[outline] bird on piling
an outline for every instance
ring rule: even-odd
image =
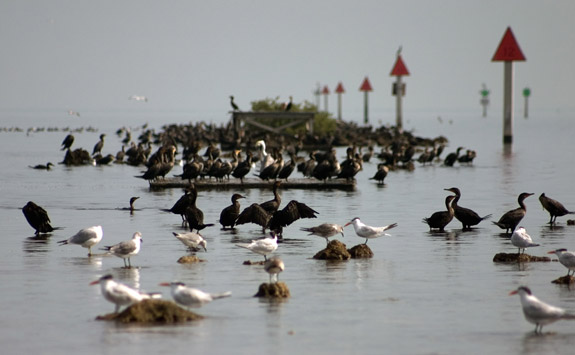
[[[514,231],[517,226],[526,214],[526,206],[524,202],[525,199],[534,194],[524,192],[519,195],[518,198],[519,207],[513,210],[511,210],[502,215],[498,222],[493,221],[492,223],[498,226],[502,229],[505,229],[507,234]]]
[[[445,205],[448,211],[442,211],[434,212],[431,216],[427,218],[423,218],[423,223],[429,224],[430,232],[432,229],[436,229],[441,232],[444,232],[444,228],[450,223],[454,216],[454,210],[452,206],[452,201],[457,197],[454,195],[448,195],[445,200]]]
[[[444,165],[447,166],[453,166],[456,161],[458,160],[460,152],[465,147],[458,147],[456,151],[456,152],[449,153],[444,160]]]
[[[553,199],[546,196],[544,192],[539,196],[539,200],[543,208],[549,212],[550,216],[550,220],[548,223],[552,225],[556,222],[556,218],[568,214],[575,214],[575,211],[570,211],[565,208],[559,201]]]
[[[512,245],[518,248],[518,254],[525,253],[525,249],[529,247],[535,247],[540,245],[533,242],[531,237],[526,231],[524,227],[518,227],[513,233],[510,239]],[[523,252],[520,251],[523,250]]]
[[[334,236],[339,233],[344,237],[344,229],[341,225],[328,223],[324,223],[314,227],[303,227],[299,229],[308,233],[309,231],[309,235],[315,235],[326,239],[326,244],[330,243],[328,238]]]
[[[369,226],[363,223],[358,217],[354,217],[351,221],[344,225],[344,227],[349,226],[347,225],[353,224],[354,229],[358,237],[367,239],[364,244],[367,244],[368,240],[376,238],[383,236],[391,236],[388,234],[384,233],[385,231],[396,227],[399,224],[395,223],[385,226],[379,227],[375,227]]]
[[[231,95],[229,96],[230,100],[230,104],[232,108],[233,111],[239,111],[239,107],[237,105],[234,101],[234,96]]]
[[[120,306],[127,306],[141,301],[146,299],[157,298],[161,298],[161,294],[151,293],[143,293],[137,290],[114,280],[112,274],[107,274],[90,283],[90,285],[94,285],[99,284],[101,288],[101,292],[105,299],[115,304],[115,309],[114,313],[118,313],[120,309]]]
[[[277,241],[278,239],[276,233],[270,233],[271,238],[265,238],[261,239],[253,240],[248,244],[236,244],[236,246],[244,248],[249,250],[256,254],[263,255],[266,262],[268,260],[266,255],[273,253],[278,247]]]
[[[199,233],[191,232],[183,233],[179,233],[173,232],[172,234],[186,246],[192,251],[198,251],[201,246],[207,253],[207,243],[203,237]]]
[[[553,251],[548,252],[548,254],[555,254],[558,258],[559,262],[568,269],[568,272],[566,276],[570,276],[571,271],[573,271],[573,275],[575,275],[575,252],[569,251],[564,248],[560,248],[562,249],[557,249]]]
[[[571,314],[561,308],[550,305],[540,300],[535,296],[534,296],[529,288],[524,286],[521,286],[508,294],[510,295],[519,294],[522,308],[525,318],[528,322],[536,325],[535,330],[535,334],[541,334],[543,326],[562,319],[575,319],[575,314]]]
[[[121,242],[112,246],[107,246],[102,249],[107,251],[111,254],[118,257],[123,259],[125,268],[131,268],[131,263],[130,258],[138,254],[141,248],[141,244],[143,241],[142,236],[140,232],[135,232],[130,240]]]
[[[284,104],[284,111],[287,112],[291,110],[293,106],[293,97],[291,96],[289,96],[289,100],[288,102]]]
[[[46,210],[33,202],[29,201],[22,209],[24,215],[31,227],[35,229],[35,235],[49,233],[55,230],[51,225],[50,219]]]
[[[229,226],[232,230],[240,213],[240,204],[238,200],[246,197],[236,193],[231,196],[232,205],[224,208],[221,212],[219,221],[224,230]]]
[[[188,287],[182,282],[165,282],[158,285],[171,287],[171,293],[175,302],[183,306],[190,308],[199,308],[205,304],[209,303],[214,300],[231,296],[231,292],[226,292],[214,294],[204,292],[198,289]]]
[[[463,230],[470,230],[472,226],[479,224],[482,221],[491,217],[491,214],[481,217],[474,211],[470,209],[459,206],[458,202],[461,196],[461,193],[459,189],[454,187],[443,190],[449,191],[455,193],[456,198],[452,201],[451,205],[454,210],[454,217],[459,220],[462,224]]]
[[[74,235],[66,240],[58,241],[59,245],[75,244],[85,248],[88,248],[89,250],[88,256],[92,256],[91,247],[99,243],[102,239],[103,235],[103,231],[101,226],[92,226],[94,227],[85,228],[80,230]]]
[[[274,275],[276,284],[279,280],[279,273],[283,272],[285,268],[285,264],[284,263],[279,257],[275,256],[265,261],[264,266],[264,270],[269,274],[270,284],[274,281]]]

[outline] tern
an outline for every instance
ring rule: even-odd
[[[279,273],[284,271],[285,267],[285,265],[283,261],[278,257],[272,257],[266,261],[264,265],[264,270],[269,274],[270,280],[270,285],[272,282],[275,274],[275,280],[277,284],[278,280],[278,277]]]
[[[532,239],[523,227],[518,227],[513,233],[510,239],[512,244],[518,248],[518,254],[521,254],[521,248],[524,254],[526,248],[540,246],[536,243],[533,243]]]
[[[160,286],[167,286],[171,287],[171,293],[173,298],[175,302],[181,305],[185,306],[189,308],[198,308],[216,299],[232,296],[230,291],[216,294],[212,294],[204,292],[198,289],[187,287],[184,283],[180,282],[173,282],[169,283],[165,282],[160,284]]]
[[[265,260],[267,261],[267,255],[275,251],[278,247],[277,241],[277,237],[278,236],[271,232],[272,238],[267,238],[255,240],[252,240],[250,244],[235,244],[237,246],[248,249],[257,254],[263,255]]]
[[[101,226],[95,226],[91,227],[82,229],[75,234],[67,240],[64,240],[57,242],[61,245],[72,244],[76,244],[89,249],[88,256],[92,256],[91,247],[99,243],[102,239],[103,235],[103,231]]]
[[[183,233],[179,233],[173,232],[172,234],[192,251],[198,251],[200,246],[207,252],[207,243],[203,237],[199,233],[191,232]]]
[[[568,269],[567,277],[568,276],[570,276],[571,271],[573,271],[573,275],[575,275],[575,252],[569,251],[567,249],[561,248],[563,249],[559,249],[552,251],[548,252],[548,254],[556,254],[558,258],[560,263]]]
[[[325,223],[314,227],[305,228],[301,228],[302,232],[303,231],[309,232],[309,235],[315,235],[326,239],[326,243],[330,243],[329,242],[328,238],[334,236],[340,232],[343,238],[344,236],[343,226],[336,224]]]
[[[134,232],[132,239],[128,241],[124,241],[112,246],[107,246],[103,249],[114,255],[123,259],[124,261],[124,266],[127,268],[131,268],[131,264],[130,257],[138,254],[140,250],[143,240],[140,232]],[[127,258],[127,263],[125,262]]]
[[[114,281],[112,275],[108,274],[90,283],[90,285],[100,284],[102,294],[106,300],[116,305],[114,313],[118,313],[121,305],[129,305],[139,302],[145,299],[156,298],[161,298],[161,295],[154,293],[150,294],[141,292],[121,283]]]
[[[543,326],[554,322],[561,319],[575,319],[575,314],[570,314],[564,309],[550,305],[540,300],[534,296],[529,288],[521,285],[519,288],[511,292],[510,295],[519,294],[524,315],[527,321],[536,325],[535,333],[541,333]]]
[[[391,236],[388,234],[384,233],[385,231],[396,227],[398,223],[394,223],[386,226],[380,227],[375,227],[369,226],[365,224],[357,217],[356,217],[343,226],[345,227],[351,224],[353,224],[356,233],[359,237],[367,239],[364,244],[366,244],[369,239],[377,238],[383,236]]]

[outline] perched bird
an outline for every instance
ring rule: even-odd
[[[154,294],[143,293],[128,286],[114,280],[112,275],[108,274],[90,283],[90,285],[100,284],[102,294],[106,300],[115,304],[115,309],[114,313],[118,313],[121,306],[127,306],[141,301],[146,299],[157,298],[161,298],[160,294],[152,293]]]
[[[283,209],[275,211],[269,221],[269,228],[273,231],[279,234],[281,239],[283,228],[302,218],[317,218],[316,214],[320,214],[319,213],[305,204],[295,200],[291,200]]]
[[[135,232],[131,240],[121,242],[112,246],[107,246],[103,249],[116,256],[123,259],[125,268],[131,268],[131,263],[130,258],[135,255],[139,253],[141,246],[142,241],[143,243],[141,232]]]
[[[38,170],[49,170],[55,165],[50,162],[49,161],[46,165],[42,164],[35,165],[33,166],[29,166],[30,168]]]
[[[575,214],[575,211],[570,211],[565,208],[559,201],[553,199],[546,196],[544,192],[539,196],[539,200],[543,208],[548,211],[550,215],[550,219],[549,224],[554,224],[557,217],[563,216],[567,214]]]
[[[457,196],[451,195],[446,197],[445,201],[445,205],[448,211],[441,211],[435,212],[429,217],[423,218],[423,222],[429,225],[430,231],[433,229],[438,229],[438,231],[443,232],[445,227],[450,223],[453,218],[454,214],[454,210],[451,204],[456,197]]]
[[[104,139],[106,135],[101,133],[99,141],[96,143],[93,149],[92,156],[93,156],[99,153],[100,155],[104,144]]]
[[[518,248],[518,254],[520,254],[522,248],[524,253],[526,248],[539,246],[539,244],[533,243],[531,236],[526,232],[525,228],[519,226],[513,233],[510,239],[512,244]]]
[[[553,254],[557,255],[559,262],[568,269],[567,277],[568,276],[570,276],[571,271],[573,271],[573,275],[575,275],[575,252],[569,251],[566,249],[562,248],[552,251],[548,252],[548,254]]]
[[[267,255],[273,253],[278,247],[277,240],[277,236],[273,233],[269,233],[273,238],[265,238],[256,240],[252,240],[250,244],[235,244],[237,246],[248,249],[256,254],[263,255],[265,260],[267,261]]]
[[[198,251],[200,246],[207,252],[207,243],[203,237],[199,234],[194,232],[180,233],[173,232],[172,234],[192,251]]]
[[[264,270],[269,274],[270,280],[270,285],[272,282],[275,274],[275,278],[276,284],[278,281],[279,273],[284,271],[285,267],[284,263],[280,258],[276,256],[277,257],[272,257],[265,262],[264,265]]]
[[[33,202],[29,201],[22,209],[22,211],[26,219],[32,228],[34,228],[36,232],[35,233],[36,235],[40,234],[49,233],[56,229],[51,226],[51,223],[50,219],[46,210]]]
[[[380,227],[375,227],[369,226],[363,223],[359,218],[360,217],[356,217],[343,226],[345,227],[351,224],[353,224],[354,229],[357,235],[361,238],[365,238],[366,240],[364,244],[367,244],[368,240],[376,238],[383,236],[391,236],[388,234],[384,233],[385,231],[396,227],[398,223],[394,223],[386,226]]]
[[[239,194],[234,193],[231,198],[232,204],[221,211],[219,221],[224,230],[228,226],[233,229],[236,221],[240,213],[240,204],[238,200],[245,197]]]
[[[190,203],[186,208],[184,213],[186,221],[191,232],[195,229],[198,233],[201,230],[207,227],[215,226],[212,224],[204,224],[204,216],[203,211],[196,206],[197,195],[197,191],[193,183],[190,187]]]
[[[186,221],[185,216],[186,210],[195,200],[195,194],[198,194],[195,191],[195,186],[185,189],[184,195],[179,198],[170,209],[162,209],[162,211],[180,215],[182,219],[182,225],[185,225]]]
[[[369,179],[372,180],[376,180],[378,184],[382,185],[384,184],[384,180],[388,174],[389,170],[388,166],[384,164],[378,164],[378,168],[376,172],[372,178]]]
[[[212,294],[204,292],[198,289],[187,287],[184,283],[180,282],[173,282],[169,283],[161,283],[160,286],[167,286],[171,287],[171,293],[173,298],[175,302],[181,305],[185,306],[189,308],[198,308],[214,300],[231,296],[232,292],[225,292],[216,294]]]
[[[525,199],[534,193],[524,193],[519,194],[518,199],[519,207],[513,210],[511,210],[502,215],[499,221],[492,223],[498,226],[502,229],[505,229],[507,233],[514,231],[517,226],[526,214],[526,206],[524,202]]]
[[[455,218],[459,220],[462,224],[463,230],[469,230],[473,226],[479,224],[483,220],[490,218],[492,216],[491,214],[481,217],[474,211],[470,209],[459,206],[458,202],[461,196],[461,193],[459,189],[455,187],[443,190],[449,191],[455,193],[456,198],[452,201],[451,205],[454,211]]]
[[[275,160],[272,155],[267,153],[266,150],[266,144],[264,140],[260,140],[255,143],[256,148],[258,148],[258,151],[260,163],[260,168],[259,173],[260,173],[268,166],[272,164]]]
[[[70,148],[73,143],[75,138],[72,134],[68,134],[64,139],[61,144],[61,150],[71,149]]]
[[[234,96],[229,96],[230,100],[230,104],[232,108],[233,111],[239,111],[239,107],[237,105],[234,101]]]
[[[542,329],[544,325],[550,324],[561,319],[575,319],[575,315],[568,313],[564,309],[550,305],[540,300],[535,296],[534,296],[529,288],[524,286],[521,286],[508,294],[510,295],[519,294],[524,315],[527,321],[536,325],[535,333],[542,333]]]
[[[326,239],[326,243],[330,243],[328,238],[334,236],[339,233],[344,237],[344,228],[340,225],[336,224],[324,223],[315,227],[303,228],[299,228],[303,231],[309,232],[309,235],[315,235]]]
[[[465,148],[461,147],[458,147],[456,151],[456,152],[449,153],[444,160],[444,165],[447,166],[453,166],[456,161],[458,160],[460,151]]]
[[[76,244],[89,249],[88,256],[92,256],[91,247],[99,243],[102,239],[103,235],[103,231],[101,226],[92,226],[94,227],[84,228],[79,231],[74,235],[66,240],[59,241],[58,243],[61,245],[72,244]]]
[[[291,110],[293,105],[293,100],[292,96],[289,96],[289,103],[288,101],[285,105],[284,103],[284,111],[286,111],[286,112]]]

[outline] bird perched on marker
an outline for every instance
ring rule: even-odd
[[[161,294],[155,293],[143,293],[128,286],[114,280],[112,275],[108,274],[90,283],[90,285],[100,284],[102,294],[106,300],[115,304],[115,313],[119,313],[120,306],[129,305],[139,302],[146,299],[157,298],[161,298]]]

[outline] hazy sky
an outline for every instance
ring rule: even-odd
[[[379,0],[369,1],[260,0],[246,1],[164,1],[2,0],[0,4],[0,41],[2,48],[0,71],[0,109],[16,108],[97,110],[102,109],[128,109],[140,104],[155,110],[173,109],[226,114],[229,109],[228,96],[233,94],[241,108],[248,109],[251,101],[276,96],[286,99],[292,94],[295,101],[314,100],[312,93],[318,83],[328,86],[332,92],[340,80],[347,91],[343,97],[344,112],[361,117],[364,96],[358,89],[364,77],[368,76],[374,89],[370,96],[370,109],[374,111],[394,109],[395,103],[390,93],[393,80],[389,75],[399,45],[403,48],[402,55],[411,75],[405,78],[407,93],[404,102],[404,110],[442,110],[479,107],[481,83],[486,83],[491,92],[492,108],[502,107],[503,64],[490,61],[507,27],[511,27],[528,61],[515,63],[515,100],[521,99],[521,90],[528,85],[532,89],[531,108],[574,109],[575,61],[575,1],[571,0],[396,1]],[[145,103],[127,100],[130,95],[147,95],[150,101]],[[336,111],[336,95],[329,95],[330,111]]]

